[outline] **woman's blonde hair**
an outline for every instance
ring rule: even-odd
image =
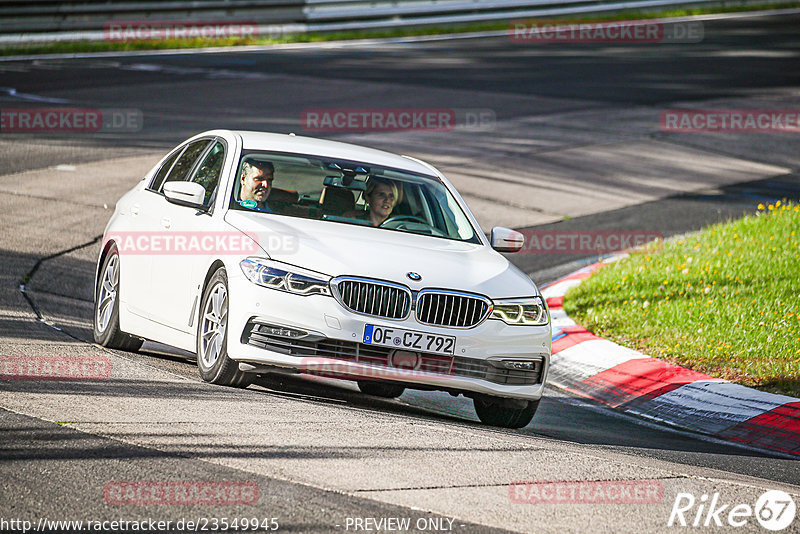
[[[377,185],[382,184],[391,187],[394,194],[395,202],[395,206],[400,203],[402,196],[402,184],[389,179],[371,176],[366,184],[364,198],[372,195]]]

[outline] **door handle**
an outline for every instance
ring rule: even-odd
[[[141,207],[137,204],[136,204],[131,207],[131,214],[135,216],[139,214],[140,208]]]
[[[161,226],[164,228],[170,228],[171,226],[171,221],[169,218],[165,217],[161,219]]]

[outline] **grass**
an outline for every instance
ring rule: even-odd
[[[376,38],[392,38],[427,35],[435,35],[470,32],[508,30],[510,21],[460,24],[438,26],[410,27],[391,29],[336,32],[315,32],[290,34],[277,38],[182,39],[114,42],[108,41],[75,41],[44,44],[17,44],[0,47],[0,56],[57,54],[195,48],[262,45]],[[689,8],[660,11],[626,11],[604,14],[594,14],[557,19],[559,23],[578,22],[591,22],[661,18],[668,18],[719,13],[754,11],[777,8],[793,8],[800,7],[800,2],[766,2],[762,4],[698,8]]]
[[[696,234],[663,242],[656,242],[620,261],[605,267],[565,296],[564,310],[579,323],[596,334],[655,357],[701,372],[767,391],[800,397],[800,205],[777,202],[769,206],[759,205],[757,214],[742,219],[712,226]]]

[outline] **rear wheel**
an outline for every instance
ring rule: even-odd
[[[238,363],[230,359],[227,354],[227,324],[229,303],[228,299],[227,278],[224,268],[220,268],[215,272],[204,291],[200,309],[200,318],[198,322],[197,345],[197,360],[200,375],[204,381],[221,385],[244,388],[251,384],[255,377],[251,374],[245,373],[239,370]]]
[[[482,423],[493,426],[508,428],[522,428],[528,425],[531,421],[539,405],[539,401],[528,401],[513,399],[508,399],[486,396],[475,396],[473,400],[474,407],[477,414]]]
[[[360,391],[368,395],[386,398],[395,398],[400,396],[404,392],[405,387],[395,384],[384,383],[373,381],[358,381],[357,383]]]
[[[93,327],[93,335],[95,342],[105,347],[128,351],[137,351],[144,341],[120,330],[119,313],[120,261],[117,245],[112,244],[108,251],[102,264],[95,291],[95,297]]]

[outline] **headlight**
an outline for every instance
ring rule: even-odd
[[[240,261],[240,267],[247,278],[255,284],[274,289],[301,295],[326,295],[330,297],[329,278],[324,275],[293,266],[262,258],[250,257]]]
[[[501,320],[510,325],[547,325],[549,322],[549,314],[544,300],[540,297],[531,297],[527,298],[503,299],[493,301],[493,309],[491,318]]]

